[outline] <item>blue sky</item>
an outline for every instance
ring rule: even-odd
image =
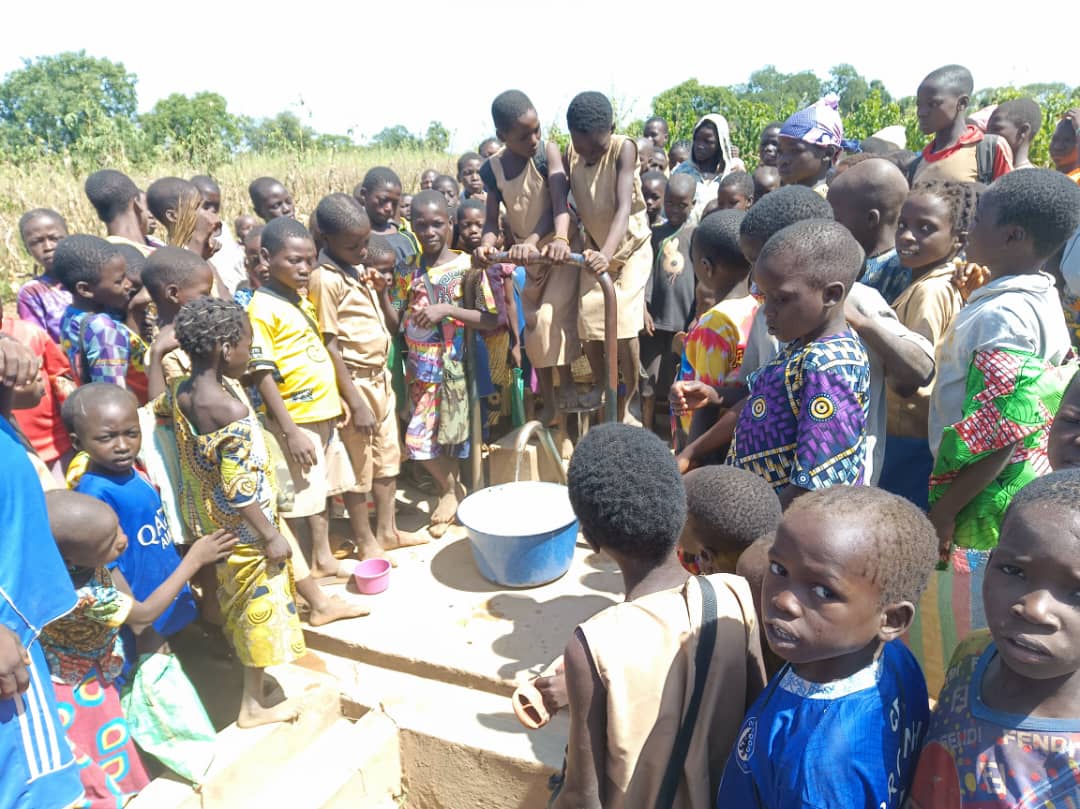
[[[137,75],[141,109],[172,93],[219,92],[233,112],[262,117],[289,108],[317,130],[366,138],[398,122],[421,133],[431,120],[441,120],[451,131],[454,151],[472,148],[490,131],[489,104],[498,92],[515,86],[531,96],[545,125],[561,117],[575,93],[588,89],[606,92],[633,117],[646,113],[653,95],[688,78],[723,85],[745,81],[751,71],[770,62],[786,73],[809,68],[824,76],[832,65],[847,61],[869,78],[880,78],[895,95],[911,95],[924,74],[942,64],[958,60],[972,69],[978,86],[1039,81],[1076,82],[1073,22],[1050,20],[1051,4],[1035,5],[1036,13],[1017,19],[1017,48],[1008,48],[1010,25],[993,11],[1004,3],[955,3],[925,11],[932,24],[918,22],[926,4],[868,4],[709,2],[696,7],[688,3],[633,3],[590,0],[509,0],[487,3],[416,0],[412,2],[239,2],[194,0],[171,4],[117,0],[107,4],[58,0],[49,4],[17,3],[5,8],[5,35],[0,46],[0,74],[20,67],[24,58],[79,49],[120,62]],[[968,34],[980,19],[997,37],[976,46]],[[690,9],[685,20],[675,10]]]

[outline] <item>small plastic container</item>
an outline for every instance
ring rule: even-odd
[[[370,559],[361,562],[356,566],[353,576],[358,593],[372,595],[384,592],[388,588],[391,563],[385,559]]]

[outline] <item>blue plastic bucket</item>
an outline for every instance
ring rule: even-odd
[[[572,561],[579,526],[570,505],[566,487],[558,484],[535,481],[520,481],[485,488],[470,495],[459,505],[458,518],[467,531],[475,563],[482,576],[493,583],[508,587],[533,587],[556,580],[566,573]]]

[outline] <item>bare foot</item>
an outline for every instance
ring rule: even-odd
[[[366,616],[370,614],[370,610],[356,604],[351,603],[337,596],[332,596],[327,599],[326,606],[319,610],[312,609],[308,618],[308,623],[312,626],[321,626],[339,620]]]
[[[324,567],[320,565],[313,564],[311,567],[311,576],[317,581],[325,579],[347,579],[352,576],[358,563],[356,559],[348,559],[346,560],[335,560],[336,565],[331,567]]]
[[[456,487],[441,495],[431,515],[431,524],[448,524],[454,520],[459,502],[458,491]]]
[[[266,697],[259,701],[245,699],[242,703],[239,715],[237,719],[237,726],[241,728],[250,728],[280,722],[293,722],[299,717],[300,709],[299,703],[292,699],[287,699],[274,704]]]
[[[398,529],[394,535],[382,537],[378,537],[378,541],[383,550],[391,550],[400,548],[411,547],[428,544],[430,539],[419,533],[405,531]]]

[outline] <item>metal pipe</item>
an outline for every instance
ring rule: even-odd
[[[604,420],[609,423],[617,421],[618,369],[618,314],[616,294],[613,281],[607,272],[601,272],[596,277],[601,288],[604,300],[605,326],[604,339],[607,373]]]
[[[529,441],[533,434],[539,435],[540,445],[547,452],[558,471],[560,481],[563,485],[567,485],[567,476],[560,455],[548,429],[538,420],[529,421],[519,429],[514,449],[515,453],[515,465],[514,482],[518,481],[520,477],[520,468],[524,453]]]

